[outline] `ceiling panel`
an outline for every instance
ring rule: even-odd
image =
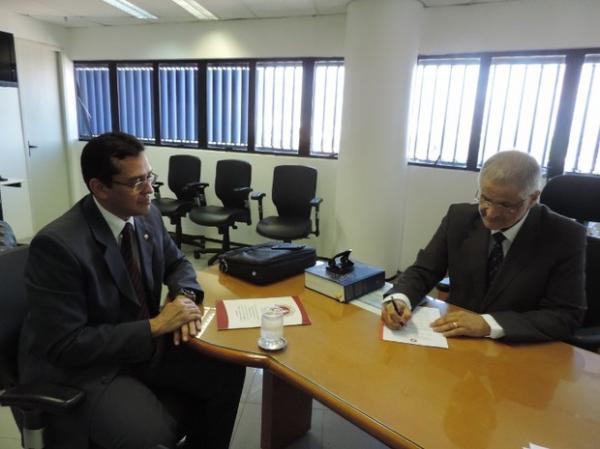
[[[199,20],[170,0],[128,0],[158,17],[157,21],[143,21],[132,17],[100,0],[0,0],[0,7],[19,14],[27,15],[40,20],[67,26],[121,25],[147,23],[166,23],[191,22]],[[196,0],[203,6],[219,18],[224,20],[237,19],[306,16],[344,13],[351,0]],[[427,7],[435,7],[516,0],[418,0]]]

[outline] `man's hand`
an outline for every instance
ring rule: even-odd
[[[173,341],[175,346],[179,345],[181,341],[187,342],[190,336],[194,336],[200,331],[201,327],[201,320],[199,319],[190,322],[186,324],[182,325],[180,329],[176,329],[173,333]],[[198,305],[202,315],[204,314],[204,309],[202,304]]]
[[[431,326],[434,331],[442,333],[446,337],[468,336],[473,337],[485,337],[490,335],[491,330],[489,326],[482,316],[476,313],[465,311],[458,311],[449,313],[431,323]]]
[[[202,317],[202,310],[190,299],[181,295],[176,297],[173,301],[167,302],[159,314],[155,317],[149,320],[151,329],[152,336],[157,336],[179,330],[185,325],[196,322],[199,324]],[[188,336],[189,334],[189,325],[188,328]]]
[[[388,327],[393,330],[398,330],[408,322],[412,315],[410,310],[402,300],[393,300],[383,304],[381,318]]]

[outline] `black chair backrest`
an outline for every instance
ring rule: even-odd
[[[588,236],[587,240],[586,259],[586,296],[588,309],[584,318],[583,327],[589,327],[600,326],[600,238]]]
[[[251,183],[251,165],[247,162],[239,160],[221,160],[217,162],[215,182],[215,191],[218,197],[222,202],[225,207],[244,209],[248,209],[247,200],[249,192],[235,192],[234,189],[242,187],[250,187]]]
[[[200,181],[201,167],[201,160],[195,156],[187,155],[173,155],[169,159],[168,185],[170,190],[174,192],[178,199],[183,200],[193,200],[193,192],[184,192],[183,189],[187,183]]]
[[[310,201],[315,197],[317,181],[317,170],[310,167],[295,165],[275,166],[274,171],[272,193],[272,200],[276,207],[279,217],[309,218],[311,210]]]
[[[549,180],[543,190],[540,197],[540,202],[546,205],[559,214],[572,218],[580,222],[600,222],[600,177],[581,175],[566,174],[559,175]]]
[[[0,287],[1,291],[0,308],[0,388],[16,384],[18,377],[17,363],[18,345],[20,332],[27,310],[27,305],[25,295],[24,271],[28,253],[28,246],[19,246],[0,253]]]

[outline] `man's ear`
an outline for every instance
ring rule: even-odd
[[[536,190],[530,197],[531,201],[531,205],[532,205],[538,202],[539,198],[539,197],[541,193],[538,189],[537,191]]]
[[[90,190],[94,196],[101,199],[105,197],[107,192],[108,188],[100,179],[96,178],[91,178],[88,184]]]

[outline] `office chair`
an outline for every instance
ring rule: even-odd
[[[23,446],[28,449],[37,449],[43,447],[43,414],[50,414],[67,413],[83,400],[85,393],[73,388],[51,384],[39,384],[19,385],[17,362],[19,337],[22,324],[27,311],[27,304],[25,300],[24,270],[28,253],[28,246],[21,246],[6,251],[0,254],[0,284],[3,292],[0,307],[0,388],[6,389],[0,396],[0,405],[11,407],[13,415],[22,434]]]
[[[2,288],[2,297],[0,304],[0,406],[9,406],[22,435],[22,446],[27,449],[42,449],[44,445],[44,417],[49,414],[66,414],[75,411],[75,407],[84,400],[85,394],[80,390],[69,386],[45,383],[18,385],[18,347],[21,328],[27,312],[27,302],[25,296],[25,285],[24,272],[29,250],[29,246],[19,246],[0,253],[0,284]],[[179,402],[181,396],[164,394],[161,399],[168,411],[180,420],[184,415]],[[178,448],[185,442],[185,436],[180,432]],[[103,449],[96,445],[91,444],[89,449]]]
[[[600,222],[600,178],[593,176],[562,174],[549,180],[541,193],[540,202],[560,214],[572,218],[585,225],[589,222]],[[581,328],[576,330],[569,343],[588,350],[597,351],[600,347],[600,275],[600,239],[592,236],[588,236],[586,251],[586,295],[588,308]]]
[[[195,204],[195,200],[202,201],[201,194],[199,190],[203,184],[199,182],[201,170],[201,163],[200,159],[194,156],[186,155],[174,155],[169,158],[168,187],[175,194],[177,198],[165,198],[161,196],[160,187],[165,184],[161,182],[156,182],[152,185],[155,190],[155,198],[152,203],[158,208],[162,215],[170,218],[171,224],[175,225],[175,243],[179,249],[183,240],[181,220],[192,208]]]
[[[317,180],[317,170],[310,167],[295,165],[284,165],[274,167],[272,190],[272,198],[279,216],[270,216],[263,219],[263,208],[262,203],[265,193],[255,192],[251,198],[258,201],[259,211],[259,222],[257,226],[257,233],[268,238],[290,242],[296,239],[307,238],[311,233],[319,237],[319,205],[323,202],[321,198],[315,197]],[[311,208],[315,208],[315,230],[312,229],[311,214]]]
[[[250,188],[251,178],[251,166],[248,162],[237,160],[222,160],[217,162],[215,182],[215,191],[223,206],[204,206],[194,207],[189,213],[189,218],[192,222],[204,226],[217,227],[219,232],[222,236],[222,248],[205,248],[206,242],[215,240],[200,236],[200,249],[194,250],[194,255],[197,259],[201,254],[212,253],[216,254],[208,261],[209,265],[215,262],[219,254],[228,251],[231,245],[242,246],[231,242],[229,228],[237,229],[236,223],[241,222],[251,225],[251,218],[248,200],[249,193],[253,190]],[[202,195],[204,194],[204,188],[209,184],[203,184]]]

